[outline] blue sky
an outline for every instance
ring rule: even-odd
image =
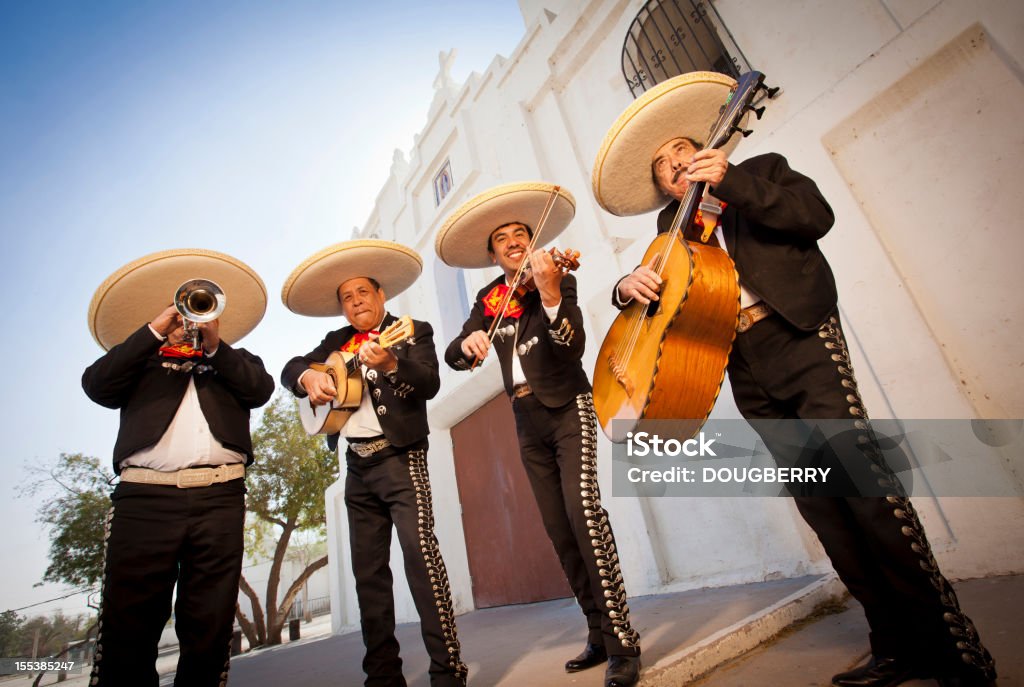
[[[408,150],[425,122],[440,50],[458,49],[452,74],[457,81],[486,68],[496,54],[509,55],[523,36],[523,21],[515,0],[448,0],[429,3],[269,2],[33,2],[0,4],[0,267],[7,286],[0,297],[6,370],[2,412],[5,448],[0,457],[6,492],[0,500],[0,520],[8,529],[1,560],[0,609],[17,608],[62,595],[62,586],[33,587],[46,569],[47,538],[33,518],[37,503],[15,496],[15,486],[25,481],[24,465],[47,462],[62,452],[83,452],[109,461],[118,414],[91,404],[80,389],[81,371],[102,353],[87,331],[86,314],[94,290],[114,269],[149,252],[180,247],[204,247],[232,254],[260,272],[270,294],[267,317],[242,344],[262,357],[275,379],[287,358],[319,341],[326,322],[290,315],[279,302],[280,287],[290,270],[315,250],[346,238],[366,220],[389,171],[394,149]],[[82,601],[74,599],[40,608],[78,611]]]

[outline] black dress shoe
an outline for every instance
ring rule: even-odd
[[[912,664],[899,659],[872,656],[869,662],[852,670],[832,676],[832,685],[836,687],[893,687],[913,678],[922,678],[929,677]]]
[[[566,662],[565,667],[566,672],[572,673],[587,669],[603,663],[607,660],[607,654],[603,645],[598,644],[588,643],[582,653]]]
[[[637,684],[641,665],[639,656],[614,655],[609,658],[605,676],[605,687],[631,687]]]

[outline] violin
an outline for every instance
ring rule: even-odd
[[[499,326],[514,299],[522,299],[528,292],[536,290],[532,272],[527,262],[528,258],[523,261],[501,303],[494,311],[494,317],[487,333],[488,340],[492,342]],[[563,274],[578,269],[580,265],[579,260],[580,252],[572,249],[567,249],[560,251],[556,248],[551,248],[548,252],[551,256],[555,265]],[[480,362],[478,357],[469,368],[473,371]]]
[[[576,271],[580,265],[579,260],[580,252],[572,249],[566,249],[560,252],[557,248],[551,248],[548,252],[551,256],[556,267],[561,271],[563,275],[570,271]],[[529,292],[536,290],[531,267],[528,265],[523,268],[519,282],[515,289],[509,289],[516,297],[521,298]]]

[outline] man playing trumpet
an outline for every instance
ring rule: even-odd
[[[265,404],[275,387],[260,358],[231,344],[255,328],[265,312],[266,292],[261,279],[243,263],[213,251],[175,250],[149,255],[118,270],[99,287],[90,306],[89,325],[96,341],[108,351],[86,370],[81,381],[86,394],[99,405],[120,410],[120,425],[113,453],[114,471],[120,475],[107,519],[105,561],[101,608],[91,685],[104,687],[157,685],[157,644],[171,610],[172,591],[176,583],[175,628],[181,647],[174,685],[193,687],[225,685],[227,678],[230,644],[243,552],[245,465],[253,461],[249,422],[250,410]],[[203,340],[197,349],[186,341],[182,318],[174,305],[164,307],[178,285],[197,275],[208,276],[223,287],[233,306],[220,318],[195,325]]]

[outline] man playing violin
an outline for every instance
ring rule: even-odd
[[[415,251],[399,244],[380,240],[356,240],[330,246],[307,259],[292,272],[281,291],[285,307],[298,314],[313,316],[344,315],[349,325],[330,332],[315,349],[286,363],[281,376],[282,385],[293,392],[302,403],[329,404],[338,393],[332,377],[309,366],[325,361],[336,350],[355,354],[364,383],[360,404],[339,432],[346,441],[343,454],[347,467],[345,495],[352,563],[365,652],[363,663],[367,686],[405,687],[399,644],[395,636],[395,608],[389,559],[393,526],[402,549],[407,580],[421,623],[421,632],[430,661],[430,682],[433,687],[465,686],[468,669],[462,661],[446,568],[433,529],[432,499],[426,460],[429,430],[425,403],[439,390],[438,362],[429,323],[413,319],[414,334],[384,350],[376,336],[398,320],[386,310],[385,301],[410,287],[422,270],[422,260]],[[339,433],[327,438],[332,451],[339,444]]]
[[[242,562],[245,503],[245,466],[254,460],[249,425],[251,410],[266,403],[275,387],[260,358],[233,344],[258,325],[266,308],[266,290],[261,280],[249,267],[227,255],[201,250],[171,250],[146,256],[117,270],[96,291],[88,318],[95,339],[108,351],[85,370],[81,382],[88,397],[102,406],[120,409],[120,424],[113,453],[115,471],[120,476],[107,518],[101,607],[91,684],[106,687],[157,686],[159,679],[155,666],[160,636],[171,613],[172,592],[177,587],[173,619],[180,646],[175,686],[218,687],[227,681],[231,638]],[[201,343],[196,347],[186,341],[182,318],[175,306],[165,306],[179,285],[201,274],[221,286],[228,303],[221,317],[198,325]]]
[[[566,227],[574,214],[575,202],[567,192],[547,183],[505,185],[480,194],[455,211],[440,230],[435,246],[441,260],[456,267],[500,266],[502,274],[478,293],[468,320],[446,350],[445,361],[456,370],[465,370],[487,357],[493,345],[487,331],[494,324],[493,346],[499,359],[505,391],[511,396],[521,456],[546,530],[589,627],[585,650],[564,665],[569,673],[606,663],[605,686],[618,687],[637,684],[640,665],[639,635],[631,626],[618,554],[608,515],[601,503],[596,470],[596,430],[590,383],[581,363],[585,342],[582,314],[577,302],[575,277],[563,274],[549,253],[541,250],[530,251],[533,229],[522,221],[550,212],[540,230],[547,242]],[[528,254],[535,290],[516,292],[514,280]]]
[[[994,662],[937,566],[915,510],[882,459],[868,425],[839,318],[835,279],[817,244],[833,225],[834,213],[812,180],[790,168],[784,156],[768,153],[731,165],[723,149],[703,149],[699,137],[709,130],[734,81],[722,74],[692,73],[667,81],[638,99],[629,111],[647,126],[615,123],[595,166],[595,196],[613,214],[639,214],[667,204],[658,217],[659,232],[667,231],[691,183],[706,182],[709,193],[725,204],[713,237],[734,259],[739,278],[741,313],[727,367],[733,395],[741,414],[753,424],[778,463],[797,463],[800,441],[790,441],[788,430],[800,421],[846,419],[850,427],[829,447],[849,470],[849,489],[826,495],[794,494],[796,507],[821,542],[838,575],[864,608],[870,629],[871,659],[866,664],[832,677],[837,687],[884,687],[917,677],[935,677],[944,685],[983,685],[995,680]],[[612,295],[613,304],[621,309],[634,299],[645,304],[658,299],[663,279],[648,265],[643,265],[618,281]],[[605,169],[617,144],[649,151],[650,168],[638,161],[628,172]],[[855,473],[860,470],[893,486],[884,493],[864,490]],[[698,232],[684,235],[696,241]]]

